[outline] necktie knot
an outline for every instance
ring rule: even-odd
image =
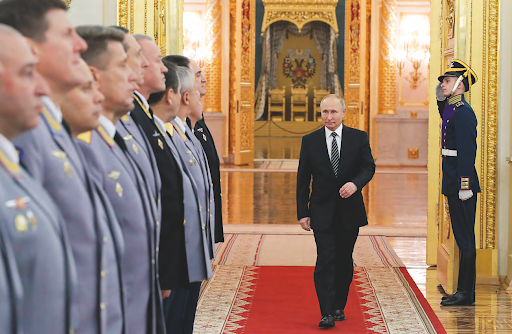
[[[337,133],[336,132],[332,132],[331,135],[334,139],[335,138],[337,137]]]

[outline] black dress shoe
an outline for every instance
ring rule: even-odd
[[[330,328],[335,327],[334,317],[330,315],[326,315],[328,316],[323,316],[319,324],[319,327],[324,328]]]
[[[468,293],[463,291],[457,291],[456,293],[451,296],[447,299],[441,302],[441,306],[469,306],[474,304],[472,293]]]
[[[341,321],[345,320],[345,315],[343,310],[335,310],[335,312],[334,317],[335,321]]]

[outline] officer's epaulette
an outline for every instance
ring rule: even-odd
[[[168,122],[169,123],[165,123],[165,127],[170,136],[173,137],[174,135],[174,127],[172,123]]]
[[[465,105],[463,101],[460,101],[456,103],[455,106],[457,108],[461,107]]]
[[[91,131],[87,131],[87,132],[82,133],[77,136],[77,140],[78,139],[88,144],[90,144],[92,140],[92,133]]]

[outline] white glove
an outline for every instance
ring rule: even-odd
[[[459,190],[459,198],[460,200],[465,201],[469,199],[473,196],[473,194],[472,190]]]
[[[436,86],[436,97],[438,101],[444,101],[446,98],[443,93],[441,85],[441,82],[439,82]]]

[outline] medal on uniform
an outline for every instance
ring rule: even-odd
[[[158,138],[158,143],[159,147],[163,150],[164,149],[163,144],[163,142],[159,139]]]
[[[15,221],[15,226],[18,231],[18,232],[23,233],[27,231],[28,227],[28,221],[26,217],[24,215],[20,214],[16,216]]]
[[[194,163],[194,160],[193,159],[189,159],[189,163],[191,167]]]
[[[138,148],[133,142],[132,144],[132,148],[136,155],[137,154],[138,156],[138,151],[139,153]]]
[[[29,197],[24,196],[26,197],[21,197],[5,202],[5,206],[12,209],[16,209],[21,210],[25,208],[30,201]]]
[[[26,214],[29,221],[31,225],[34,230],[37,230],[37,220],[34,214],[31,210],[28,210]]]
[[[204,133],[203,136],[204,141],[207,141],[207,138]]]
[[[119,197],[122,197],[123,195],[123,189],[119,182],[118,183],[118,179],[120,176],[120,172],[118,171],[113,171],[107,176],[115,181],[116,181],[115,190]]]
[[[69,177],[67,178],[71,178],[71,166],[67,158],[67,154],[63,151],[58,150],[53,152],[52,155],[58,158],[63,161],[63,169],[66,174]]]

